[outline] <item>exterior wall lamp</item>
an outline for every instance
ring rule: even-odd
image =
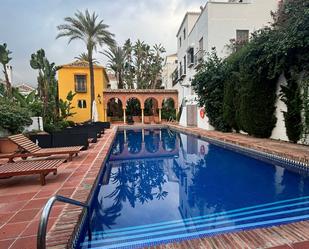
[[[101,95],[99,94],[98,93],[97,97],[99,104],[102,104],[101,99]]]

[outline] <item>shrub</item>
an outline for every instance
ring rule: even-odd
[[[19,133],[23,131],[25,126],[28,126],[32,124],[32,121],[28,110],[24,108],[22,108],[11,100],[7,100],[3,98],[0,97],[0,127],[7,130],[12,133],[14,134]]]
[[[198,71],[193,80],[192,84],[194,91],[198,94],[199,98],[199,105],[205,108],[210,123],[216,130],[223,131],[230,131],[230,127],[223,117],[223,106],[224,88],[224,84],[226,77],[227,70],[226,69],[226,65],[217,55],[214,48],[211,53],[208,55],[208,59],[204,63],[200,71]]]

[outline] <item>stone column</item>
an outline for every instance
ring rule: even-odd
[[[159,121],[161,124],[161,108],[158,108],[159,112]]]
[[[106,123],[107,119],[107,108],[104,108],[104,120]]]
[[[126,109],[124,107],[123,112],[123,119],[125,125],[126,123]]]
[[[141,109],[142,115],[142,124],[144,124],[144,108]]]

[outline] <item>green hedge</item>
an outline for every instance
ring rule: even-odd
[[[28,126],[32,124],[32,121],[28,110],[24,108],[22,108],[17,104],[12,101],[5,99],[0,97],[0,127],[7,130],[12,133],[14,134],[19,133],[23,131],[25,126]]]

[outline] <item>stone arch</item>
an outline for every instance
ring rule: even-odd
[[[123,101],[119,98],[115,97],[110,97],[106,103],[107,116],[110,117],[114,117],[121,118],[123,115]]]
[[[142,115],[141,110],[141,105],[142,103],[140,99],[136,97],[130,97],[126,98],[126,113],[127,115],[136,116],[140,116]]]
[[[160,103],[157,98],[156,98],[152,96],[148,96],[144,101],[144,108],[145,116],[150,116],[157,115],[158,113],[159,103]]]

